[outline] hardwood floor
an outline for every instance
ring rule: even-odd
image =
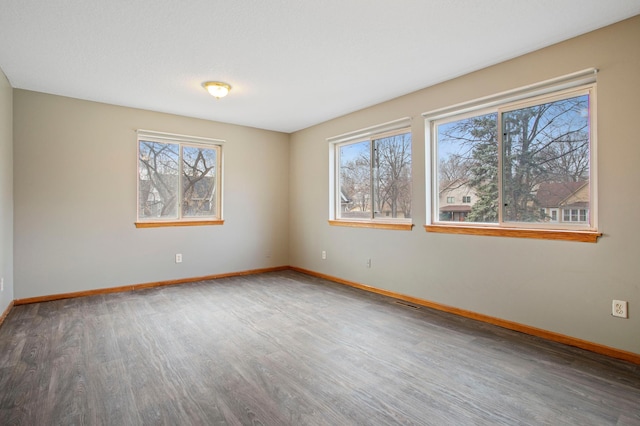
[[[183,425],[396,425],[640,425],[640,366],[426,308],[414,309],[390,299],[291,271],[257,275],[18,306],[13,308],[0,329],[0,425],[127,425],[150,424]]]

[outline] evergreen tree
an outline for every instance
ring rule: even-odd
[[[493,113],[486,115],[473,117],[457,121],[446,127],[439,137],[439,142],[445,151],[449,145],[457,146],[456,152],[450,155],[457,157],[455,163],[466,165],[458,168],[464,171],[465,175],[456,178],[474,190],[477,200],[473,206],[466,220],[474,222],[498,222],[498,160],[497,131],[497,114]]]

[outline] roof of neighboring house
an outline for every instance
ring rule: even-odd
[[[569,204],[563,204],[562,207],[565,208],[580,208],[584,209],[585,208],[589,208],[589,204],[588,202],[580,201],[581,202],[577,202]]]
[[[563,201],[589,183],[585,181],[579,181],[577,182],[544,182],[540,184],[536,195],[537,201],[541,207],[557,207],[561,205]]]
[[[340,191],[341,203],[350,203],[351,201],[346,194],[346,191],[341,186]]]
[[[454,180],[443,180],[439,181],[439,194],[441,195],[445,193],[453,191],[461,188],[465,189],[469,189],[468,183],[468,179],[459,178]]]
[[[440,208],[441,213],[442,212],[470,212],[471,210],[471,206],[469,205],[448,205]]]

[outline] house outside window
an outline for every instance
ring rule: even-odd
[[[459,110],[453,109],[441,114],[425,114],[431,144],[428,161],[431,165],[432,188],[439,191],[438,195],[431,193],[431,224],[443,224],[459,222],[460,218],[454,215],[450,205],[443,203],[443,192],[454,190],[470,193],[474,196],[463,196],[462,200],[468,207],[465,217],[465,226],[551,229],[594,230],[596,226],[588,212],[594,208],[594,194],[595,170],[593,166],[595,107],[595,77],[588,76],[559,86],[536,90],[533,95],[520,93],[484,104]],[[562,217],[557,214],[561,209]]]
[[[138,131],[138,210],[136,226],[141,227],[152,224],[159,226],[170,226],[178,224],[222,224],[221,187],[222,141],[145,131]]]
[[[469,188],[463,185],[459,185],[454,183],[454,184],[443,188],[440,192],[439,201],[440,201],[439,214],[440,220],[451,222],[463,222],[467,220],[467,217],[471,209],[468,202],[464,201],[470,199],[469,192]],[[461,203],[455,201],[461,199]]]

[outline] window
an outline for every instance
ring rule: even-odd
[[[597,225],[593,222],[595,173],[593,165],[595,110],[594,106],[595,84],[591,77],[586,85],[584,79],[578,79],[579,83],[568,84],[495,100],[482,105],[447,112],[441,115],[426,115],[431,144],[432,190],[430,211],[433,225],[536,230],[595,231]],[[470,193],[474,196],[462,196],[463,204],[469,204],[464,218],[464,224],[450,212],[452,207],[441,202],[457,192]],[[558,220],[558,210],[562,208],[562,220]]]
[[[455,203],[455,197],[448,196],[446,201],[448,204],[452,204]]]
[[[563,209],[563,222],[579,222],[583,223],[587,222],[587,209]]]
[[[374,225],[381,223],[399,223],[411,221],[411,135],[408,118],[330,139],[332,179],[331,186],[331,225],[354,226],[386,227]],[[405,229],[405,227],[393,228],[391,229]]]
[[[190,225],[221,224],[221,142],[216,140],[144,131],[138,131],[138,216],[137,227]]]

